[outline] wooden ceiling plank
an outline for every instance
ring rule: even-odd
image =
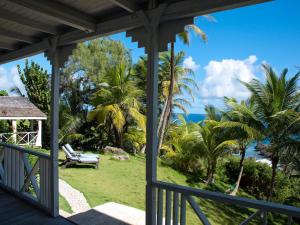
[[[133,0],[109,0],[112,2],[122,8],[131,13],[132,13],[138,10],[139,8],[135,1]]]
[[[197,0],[185,0],[178,2],[172,3],[167,7],[165,13],[161,16],[161,21],[165,22],[177,19],[199,16],[220,11],[241,7],[249,5],[271,1],[273,0],[215,0],[213,3],[211,0],[206,2]],[[89,33],[78,31],[67,32],[61,35],[59,44],[60,46],[72,44],[88,40],[102,36],[110,35],[143,26],[143,24],[139,18],[135,15],[131,15],[123,16],[101,22],[97,24],[97,28],[95,32]],[[1,55],[0,56],[0,64],[9,62],[32,55],[36,52],[36,54],[47,50],[47,46],[50,46],[46,38],[43,41],[21,49]],[[145,13],[150,15],[154,12],[150,10]]]
[[[28,43],[31,44],[37,41],[35,38],[33,38],[30,36],[14,31],[2,28],[0,28],[0,36],[1,36],[15,40],[22,42]]]
[[[0,10],[0,19],[1,19],[13,22],[18,24],[24,26],[28,27],[34,30],[50,34],[55,35],[58,33],[56,29],[51,27],[48,25],[29,19],[25,17],[24,16],[9,12],[7,10],[1,9]]]
[[[7,0],[10,2],[16,4],[25,8],[29,10],[32,10],[49,18],[55,21],[74,28],[88,32],[92,32],[95,31],[96,21],[90,16],[76,9],[70,7],[59,2],[51,0]]]
[[[0,41],[0,49],[9,50],[15,50],[16,48],[17,47],[13,44],[11,44]]]

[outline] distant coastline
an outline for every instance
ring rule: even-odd
[[[174,120],[178,118],[178,115],[182,115],[185,119],[188,122],[192,122],[197,123],[203,120],[205,120],[206,116],[206,114],[191,114],[193,113],[186,115],[188,114],[178,113],[174,113],[173,116]]]

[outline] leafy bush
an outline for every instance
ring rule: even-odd
[[[271,168],[267,165],[259,163],[252,159],[246,159],[245,161],[243,174],[240,186],[244,191],[254,196],[259,199],[265,199],[268,193],[268,187],[271,181],[271,177],[272,173]],[[276,178],[275,191],[273,197],[273,201],[287,204],[296,206],[300,207],[300,179],[286,176],[283,172],[278,171]],[[225,173],[230,183],[235,183],[239,172],[239,158],[235,157],[229,157],[225,164]]]

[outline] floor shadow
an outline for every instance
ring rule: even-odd
[[[105,214],[97,211],[93,209],[92,209],[82,213],[79,213],[68,218],[71,221],[77,224],[82,225],[131,225],[125,222],[124,222],[112,217]]]

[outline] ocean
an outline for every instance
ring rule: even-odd
[[[187,114],[181,114],[177,113],[173,115],[174,120],[175,119],[179,117],[177,116],[180,115],[184,116],[185,120],[188,122],[192,122],[197,123],[201,121],[205,120],[206,116],[206,114],[191,114],[185,115]],[[264,157],[258,154],[259,152],[255,150],[256,144],[258,143],[254,142],[247,147],[246,154],[246,158],[250,158],[263,159]]]

